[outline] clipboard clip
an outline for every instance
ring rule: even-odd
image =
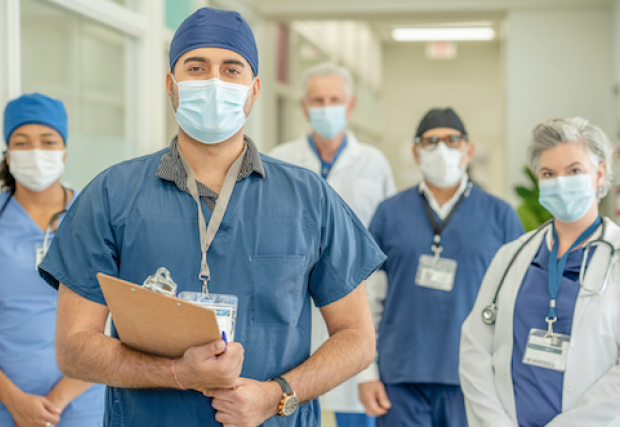
[[[159,268],[155,274],[147,277],[143,284],[143,287],[158,293],[173,297],[176,297],[177,285],[172,279],[169,271],[164,267]]]

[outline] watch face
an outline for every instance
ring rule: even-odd
[[[284,416],[289,416],[295,411],[299,404],[299,400],[297,396],[293,395],[292,396],[288,396],[285,401],[282,410],[282,412]]]

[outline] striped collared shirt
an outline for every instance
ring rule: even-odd
[[[178,189],[190,195],[190,192],[187,186],[187,176],[179,156],[178,139],[176,135],[172,140],[170,146],[170,150],[163,155],[156,175],[160,178],[174,183]],[[253,142],[245,135],[244,138],[247,148],[246,154],[240,171],[237,178],[237,183],[255,172],[264,179],[265,175],[264,168],[257,148]],[[201,183],[197,181],[198,192],[200,197],[210,210],[214,210],[219,195]]]

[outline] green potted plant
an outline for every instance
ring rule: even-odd
[[[526,231],[530,231],[537,228],[553,216],[544,208],[539,204],[539,189],[537,179],[529,168],[525,166],[524,171],[529,178],[532,184],[532,188],[528,188],[523,186],[519,186],[515,188],[517,194],[523,201],[517,210],[518,213]]]

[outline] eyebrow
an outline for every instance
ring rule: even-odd
[[[183,63],[186,64],[189,62],[193,62],[210,63],[210,60],[204,57],[190,57],[185,59]],[[234,59],[227,59],[223,61],[223,64],[228,64],[239,65],[245,68],[245,64],[241,61]]]
[[[12,136],[20,136],[28,138],[29,136],[29,135],[22,133],[16,133]],[[49,132],[48,133],[44,133],[39,135],[40,136],[56,136],[56,134]]]

